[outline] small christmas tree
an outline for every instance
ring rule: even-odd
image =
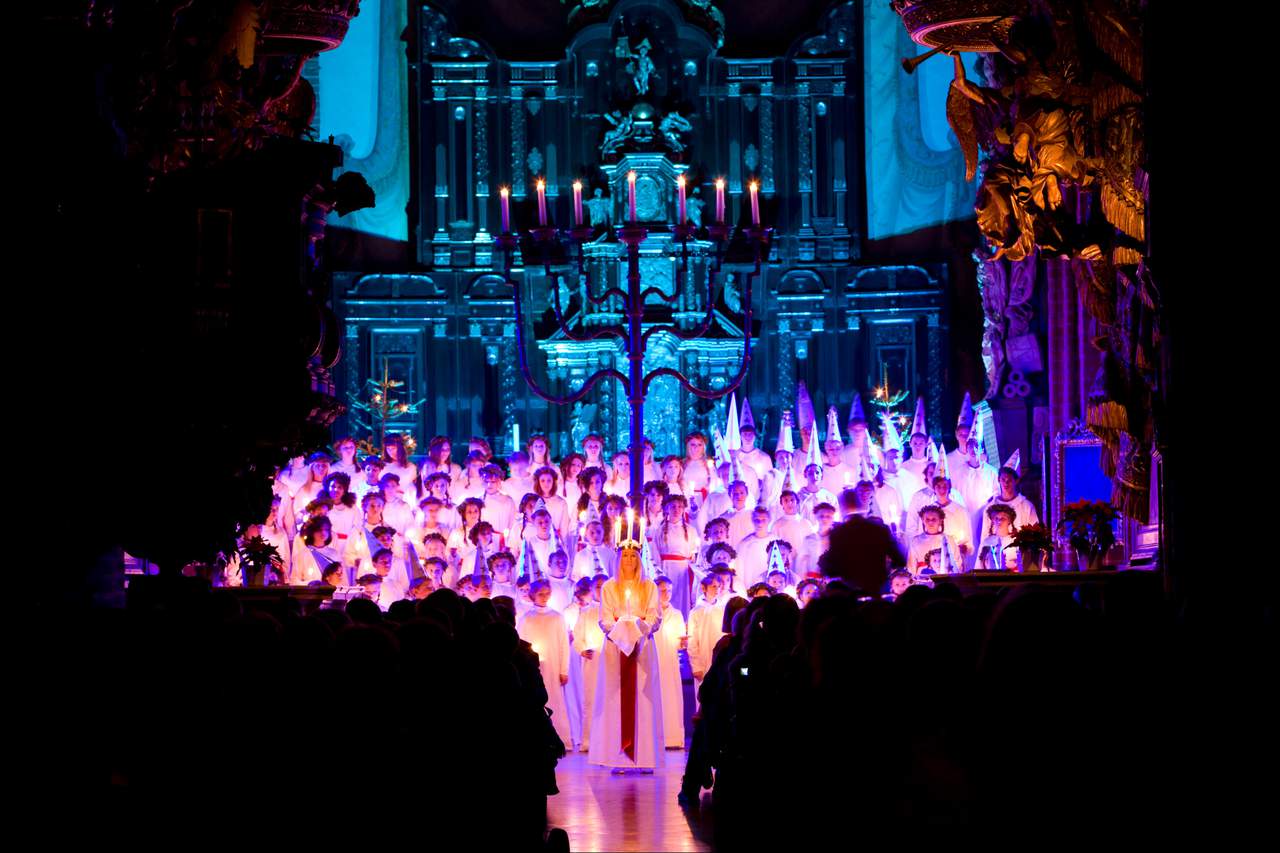
[[[409,402],[399,400],[396,390],[404,386],[404,381],[390,380],[388,359],[384,359],[382,379],[369,378],[366,383],[367,400],[354,395],[349,395],[354,431],[367,433],[367,437],[357,442],[360,452],[370,455],[377,455],[381,453],[386,441],[388,418],[409,414],[417,414],[425,401]],[[414,453],[416,441],[412,433],[403,433],[406,455]]]
[[[882,385],[873,389],[873,395],[870,402],[876,411],[874,432],[882,446],[884,442],[883,429],[883,416],[887,416],[895,421],[900,434],[911,425],[911,416],[909,412],[902,412],[897,409],[908,397],[908,392],[904,389],[891,393],[886,368]],[[868,428],[872,430],[872,425],[868,423]]]

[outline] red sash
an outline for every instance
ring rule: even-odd
[[[690,559],[688,556],[673,554],[663,554],[659,557],[663,561],[686,561]]]
[[[620,668],[621,694],[621,740],[622,750],[634,763],[635,757],[636,701],[637,681],[637,663],[636,659],[639,649],[638,645],[630,655],[621,655]]]

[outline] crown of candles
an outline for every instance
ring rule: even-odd
[[[625,517],[620,516],[615,519],[614,534],[614,541],[617,548],[622,549],[627,548],[640,549],[644,540],[645,532],[645,519],[642,515],[637,521],[633,508],[627,508]]]

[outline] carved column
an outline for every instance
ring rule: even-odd
[[[527,194],[527,184],[525,179],[526,165],[526,122],[522,87],[512,87],[509,102],[511,137],[511,192],[514,197],[521,198]]]
[[[475,220],[477,227],[476,241],[487,243],[490,239],[486,233],[489,191],[489,168],[487,138],[488,86],[477,86],[475,90],[476,100],[473,123],[476,214]]]
[[[943,331],[938,313],[927,314],[927,368],[928,374],[926,379],[928,420],[940,436],[948,436],[950,431],[943,422],[944,361],[943,350]]]
[[[773,82],[764,82],[761,87],[761,94],[759,106],[759,125],[761,165],[760,170],[762,190],[767,196],[775,193],[774,158],[773,86]]]
[[[812,116],[812,108],[810,96],[810,86],[808,82],[800,82],[797,87],[797,178],[801,204],[801,233],[812,236],[813,151]]]

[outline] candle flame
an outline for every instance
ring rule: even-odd
[[[504,198],[508,197],[510,191],[505,186],[500,189],[500,195]]]
[[[637,178],[637,174],[634,170],[628,172],[627,178],[629,182],[635,182]]]
[[[538,179],[536,183],[536,188],[541,191],[545,189],[545,183],[543,179]]]
[[[750,191],[754,192],[758,190],[758,182],[752,180],[749,184]]]
[[[581,190],[583,186],[580,181],[575,180],[572,185],[574,190]]]
[[[721,190],[725,187],[725,182],[723,178],[716,178],[715,185],[717,190]]]
[[[681,175],[677,177],[677,183],[680,187],[684,187],[686,185],[686,181],[685,176]]]

